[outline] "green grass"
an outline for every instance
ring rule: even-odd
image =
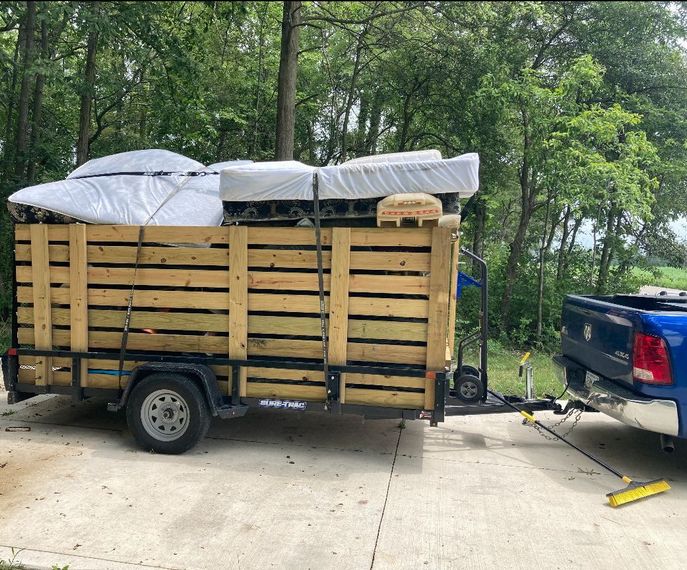
[[[490,387],[505,394],[525,396],[525,379],[518,377],[519,362],[525,351],[520,352],[504,347],[496,341],[490,341],[488,346],[489,350],[488,359],[488,367]],[[541,397],[546,393],[557,396],[561,394],[563,388],[556,378],[551,354],[533,352],[529,360],[533,366],[535,388],[537,395]],[[472,354],[466,360],[466,364],[477,362]]]
[[[687,269],[665,266],[658,266],[649,270],[637,268],[633,268],[633,273],[636,278],[640,280],[642,285],[650,285],[674,289],[687,290]]]

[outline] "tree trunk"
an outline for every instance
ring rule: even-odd
[[[33,52],[36,3],[28,0],[27,5],[22,63],[22,78],[19,98],[17,127],[15,141],[15,176],[20,185],[25,172],[28,135],[29,99],[30,83],[31,77],[29,70],[33,63]]]
[[[505,275],[505,286],[501,304],[502,318],[502,323],[504,331],[508,330],[510,326],[510,308],[513,289],[517,275],[517,268],[523,249],[528,226],[531,216],[531,212],[525,204],[521,213],[516,233],[510,245],[508,258]]]
[[[363,40],[366,34],[367,28],[360,33],[356,47],[353,69],[347,97],[342,129],[341,140],[341,151],[340,162],[344,162],[347,158],[348,134],[348,127],[351,113],[355,99],[355,94],[356,86],[360,69],[360,62],[363,46]]]
[[[297,64],[300,28],[302,22],[301,1],[287,1],[283,1],[283,13],[281,39],[281,50],[278,80],[277,117],[277,127],[275,156],[276,160],[293,160],[295,130],[295,104],[296,96]]]
[[[505,286],[501,304],[503,329],[506,333],[510,326],[510,309],[512,293],[517,274],[517,269],[523,249],[529,223],[535,206],[537,193],[536,180],[536,174],[529,164],[529,157],[530,141],[528,116],[526,112],[522,110],[523,136],[523,157],[519,174],[521,193],[521,200],[520,216],[515,236],[511,244],[505,274]]]
[[[622,219],[622,212],[617,213],[611,212],[608,217],[601,256],[596,290],[597,294],[601,294],[605,292],[607,286],[611,263],[613,259],[613,255],[614,243],[620,230]]]
[[[561,238],[557,263],[556,278],[558,281],[561,277],[565,261],[565,254],[567,242],[570,232],[569,223],[572,210],[570,206],[566,206],[565,214],[563,220],[563,232]]]
[[[560,275],[559,279],[564,275],[568,268],[570,256],[576,243],[576,237],[584,219],[581,216],[575,220],[572,231],[569,238],[569,242],[566,249],[564,253],[564,258]]]
[[[473,253],[479,257],[483,258],[484,240],[486,213],[486,207],[484,202],[479,199],[476,203],[474,213],[474,224],[472,249]]]
[[[254,112],[253,131],[248,150],[248,158],[257,159],[258,144],[259,138],[259,129],[261,110],[261,97],[264,79],[265,24],[265,20],[267,16],[268,3],[264,3],[259,18],[258,47],[257,78],[255,92]]]
[[[377,88],[374,95],[370,112],[370,126],[365,140],[364,151],[368,154],[375,154],[376,152],[377,141],[380,131],[382,110],[383,96],[381,89]]]
[[[42,108],[45,79],[45,73],[42,71],[36,74],[34,89],[32,115],[32,123],[27,173],[27,184],[32,185],[35,179],[38,146],[40,142],[40,135],[42,127]],[[41,23],[41,59],[44,66],[49,59],[48,40],[48,29],[45,17]]]
[[[593,227],[593,235],[592,262],[589,274],[589,285],[590,291],[593,287],[593,281],[595,270],[596,257],[597,249],[597,224],[595,220]]]
[[[88,159],[90,142],[90,133],[91,109],[95,85],[96,57],[98,38],[98,30],[91,30],[88,35],[87,44],[87,51],[84,75],[84,84],[82,88],[80,103],[79,128],[79,132],[76,151],[77,156],[76,161],[77,167],[84,163]]]
[[[20,53],[23,48],[24,42],[25,27],[22,23],[19,28],[19,31],[13,57],[11,83],[8,95],[8,105],[6,113],[6,118],[3,145],[4,146],[2,172],[9,176],[13,158],[12,153],[14,145],[10,144],[14,122],[14,109],[17,79],[19,74],[19,61]]]
[[[541,340],[543,329],[543,306],[545,283],[545,258],[551,243],[552,237],[547,238],[551,202],[549,198],[547,202],[544,222],[544,226],[541,238],[541,245],[539,253],[538,282],[537,316],[536,329],[536,337]]]
[[[356,156],[362,156],[365,152],[365,143],[366,129],[368,120],[369,108],[369,97],[366,91],[363,89],[360,93],[360,101],[357,120],[355,151]]]
[[[397,152],[401,152],[405,151],[408,138],[408,134],[410,127],[410,123],[412,119],[412,115],[410,109],[412,96],[412,92],[404,97],[403,112],[403,116],[401,128],[399,132],[399,141],[397,149]]]

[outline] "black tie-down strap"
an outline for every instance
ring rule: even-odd
[[[124,359],[126,351],[128,339],[130,324],[135,288],[137,271],[140,259],[140,254],[144,236],[144,226],[140,226],[139,231],[136,256],[129,298],[120,348],[118,371],[118,382],[120,390],[122,386],[122,378]]]
[[[339,400],[339,385],[338,374],[333,374],[329,372],[328,353],[327,324],[327,320],[325,300],[321,229],[321,224],[319,202],[319,185],[317,171],[313,175],[313,198],[317,264],[318,274],[318,281],[320,308],[321,334],[322,338],[323,366],[324,377],[326,388],[326,408],[331,410],[334,409]]]

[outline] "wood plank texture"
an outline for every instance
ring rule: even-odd
[[[456,300],[457,290],[457,283],[459,267],[459,240],[456,240],[452,245],[451,267],[449,281],[450,279],[449,300],[448,347],[451,359],[453,358],[455,347],[456,314],[457,298]]]
[[[69,228],[70,243],[69,248],[69,264],[70,276],[69,285],[70,297],[69,322],[71,334],[71,350],[78,352],[88,352],[88,342],[89,332],[87,264],[87,247],[86,224],[71,224]],[[84,358],[81,362],[81,378],[83,387],[88,387],[88,360]]]
[[[53,346],[52,335],[51,307],[48,238],[48,226],[41,224],[30,225],[30,238],[33,254],[30,267],[25,268],[30,272],[33,288],[34,324],[33,332],[33,343],[36,349],[51,350]],[[42,357],[37,360],[35,375],[37,385],[46,385],[51,383],[52,375],[52,365],[50,357]]]
[[[430,247],[432,239],[431,228],[351,228],[351,246],[388,247]],[[229,237],[224,227],[170,226],[146,226],[145,243],[196,244],[200,245],[229,243]],[[307,228],[282,227],[249,227],[248,243],[252,245],[292,245],[315,246],[314,230]],[[127,242],[135,245],[138,240],[139,226],[87,225],[87,237],[89,242]],[[69,242],[68,225],[50,224],[51,241]],[[15,236],[18,241],[30,241],[30,225],[16,225]],[[322,228],[322,242],[324,246],[331,245],[331,228]]]
[[[345,365],[347,361],[348,327],[349,274],[350,270],[350,253],[351,233],[350,228],[334,228],[332,238],[332,262],[328,341],[329,345],[329,362],[334,365]],[[339,396],[341,403],[345,403],[346,379],[346,374],[341,374],[340,381]]]
[[[230,226],[214,228],[152,226],[146,229],[140,256],[128,347],[132,351],[208,354],[238,358],[300,358],[321,361],[318,285],[314,232],[311,228]],[[444,368],[447,347],[453,347],[457,244],[451,253],[449,232],[444,228],[323,228],[326,312],[328,312],[330,361],[333,365],[349,363],[407,365],[438,371]],[[129,294],[139,230],[137,226],[79,225],[16,225],[18,339],[21,345],[53,348],[113,351],[111,360],[84,362],[81,374],[85,386],[117,388],[118,377],[105,372],[118,370],[117,357]],[[423,378],[365,374],[342,374],[340,392],[344,403],[415,408],[433,407],[434,383]],[[325,401],[323,372],[246,367],[241,374],[239,392],[243,396]],[[21,381],[70,385],[71,359],[53,358],[52,364],[37,358],[26,362],[22,356]],[[231,373],[228,366],[212,366],[229,394]],[[124,368],[127,372],[142,363],[126,362]]]
[[[228,352],[230,358],[246,359],[248,354],[248,274],[247,270],[248,240],[248,229],[244,226],[230,226],[228,230],[230,246],[229,253],[229,315],[228,319],[229,341]],[[246,397],[246,369],[241,369],[239,393],[241,397]]]
[[[429,311],[427,341],[426,365],[427,371],[443,371],[445,367],[447,336],[449,296],[450,260],[450,227],[435,227],[432,231],[432,239],[430,285]],[[427,377],[425,391],[425,409],[433,409],[435,397],[435,380]]]

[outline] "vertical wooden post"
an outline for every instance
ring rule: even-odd
[[[435,372],[443,371],[445,367],[448,328],[450,259],[451,255],[450,246],[450,237],[451,229],[447,227],[434,227],[432,233],[430,276],[430,288],[428,312],[427,345],[426,370]],[[425,409],[433,409],[435,397],[435,380],[428,378],[425,383]]]
[[[71,351],[87,352],[89,347],[88,337],[89,333],[88,316],[88,292],[87,269],[87,240],[85,224],[70,224],[69,229],[69,259],[70,277],[69,281],[70,305],[70,327]],[[81,387],[88,387],[88,359],[81,359]]]
[[[331,278],[329,308],[329,362],[334,365],[345,365],[347,361],[349,288],[351,228],[333,228],[332,232]],[[340,402],[345,403],[345,389],[346,375],[341,373],[340,382]]]
[[[456,307],[457,281],[459,269],[459,258],[460,242],[458,238],[452,245],[453,250],[451,260],[450,283],[449,312],[449,329],[448,338],[450,358],[453,358],[455,346],[456,312]]]
[[[238,359],[246,359],[248,342],[248,312],[247,237],[247,226],[229,226],[229,358]],[[247,370],[245,366],[241,370],[239,392],[240,397],[246,397],[247,379]]]
[[[48,226],[44,224],[31,224],[30,228],[31,248],[31,259],[33,290],[34,320],[34,347],[39,350],[52,350],[52,327],[50,273],[48,239]],[[36,385],[47,385],[52,383],[52,359],[48,357],[36,357]]]

